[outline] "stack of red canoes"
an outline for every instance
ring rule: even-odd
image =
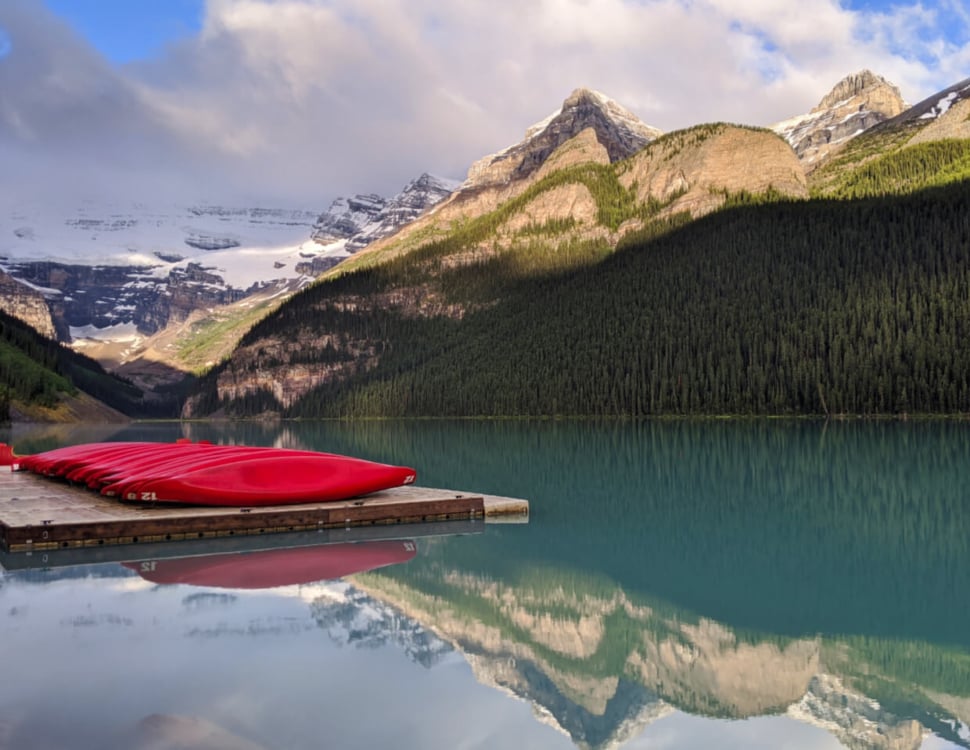
[[[416,475],[413,469],[346,456],[312,451],[261,447],[215,445],[205,442],[178,441],[174,443],[138,442],[91,443],[66,447],[14,459],[13,468],[81,484],[104,495],[130,501],[232,506],[254,506],[339,501],[413,483]]]

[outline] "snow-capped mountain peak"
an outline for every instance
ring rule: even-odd
[[[602,93],[586,88],[579,88],[574,90],[557,111],[527,129],[522,141],[477,161],[470,168],[462,188],[475,188],[490,184],[499,184],[528,177],[538,170],[547,157],[559,146],[588,128],[592,128],[598,140],[606,149],[611,161],[617,161],[633,154],[661,135],[661,131],[642,122],[637,116]]]

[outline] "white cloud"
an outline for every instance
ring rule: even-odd
[[[891,79],[914,102],[965,77],[970,57],[967,10],[955,0],[894,6],[888,11],[854,11],[836,0],[527,0],[514,3],[474,0],[209,0],[201,33],[172,45],[151,61],[113,68],[59,21],[29,0],[4,0],[0,7],[0,42],[9,38],[7,54],[0,58],[0,148],[15,154],[23,182],[40,173],[69,189],[192,190],[211,200],[234,194],[264,203],[324,206],[337,195],[360,191],[392,192],[423,170],[459,178],[474,159],[518,140],[527,126],[554,110],[575,86],[591,86],[615,98],[650,124],[668,130],[716,119],[765,125],[808,110],[843,76],[867,67]]]

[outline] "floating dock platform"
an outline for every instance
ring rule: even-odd
[[[180,541],[368,526],[468,520],[491,522],[525,521],[530,509],[526,500],[411,486],[400,487],[345,501],[257,507],[213,507],[178,505],[138,505],[103,497],[87,489],[23,472],[11,472],[0,467],[0,547],[7,552],[33,551]]]

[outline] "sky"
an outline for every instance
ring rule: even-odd
[[[911,104],[970,76],[970,4],[957,0],[393,0],[0,0],[0,200],[181,202],[325,209],[336,196],[373,192],[390,197],[423,171],[461,180],[472,162],[520,140],[528,126],[556,110],[573,89],[583,86],[604,92],[652,126],[668,131],[715,120],[763,126],[809,111],[844,76],[867,68],[896,84]]]

